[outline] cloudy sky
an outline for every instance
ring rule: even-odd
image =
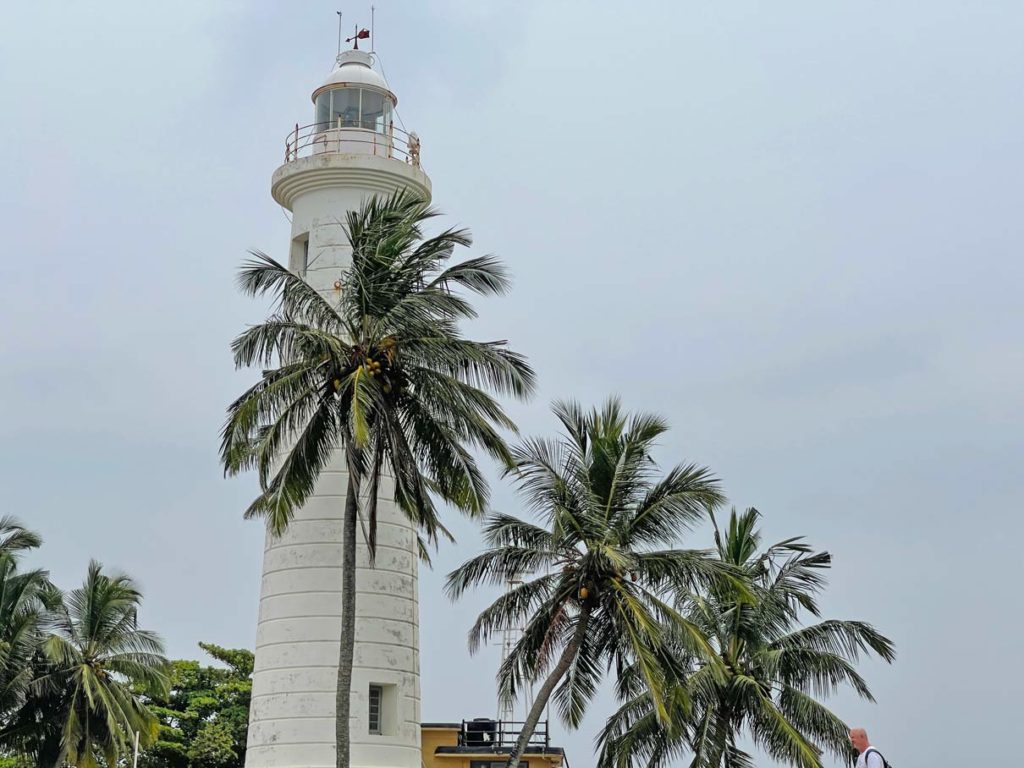
[[[841,695],[832,703],[845,720],[865,725],[896,765],[999,764],[1018,720],[1022,622],[1014,567],[1020,556],[1024,425],[1024,311],[1021,306],[1024,175],[1024,6],[1015,1],[571,3],[377,0],[377,47],[406,125],[420,134],[437,205],[476,234],[476,250],[504,256],[517,278],[513,295],[484,303],[474,335],[508,339],[534,363],[542,382],[535,402],[511,409],[526,433],[550,433],[549,401],[569,395],[590,404],[617,392],[630,407],[659,411],[674,425],[659,458],[707,463],[720,475],[734,505],[760,507],[770,539],[800,534],[835,555],[828,614],[872,621],[898,643],[896,665],[865,664],[878,705]],[[240,519],[253,482],[221,479],[216,440],[225,405],[248,379],[232,370],[228,341],[263,310],[234,291],[233,276],[248,247],[284,255],[290,226],[268,191],[288,127],[313,119],[308,95],[331,68],[336,38],[334,3],[40,1],[6,6],[0,40],[0,233],[0,479],[3,507],[45,535],[39,560],[64,587],[80,581],[90,557],[130,572],[146,590],[144,622],[162,633],[173,656],[195,656],[197,640],[250,647],[254,640],[262,540],[260,525]],[[467,628],[486,595],[452,606],[439,595],[443,575],[478,547],[473,525],[455,521],[460,548],[445,547],[421,582],[424,718],[443,721],[492,714],[496,649],[469,661],[452,628]],[[609,705],[602,697],[581,732],[558,734],[576,766],[592,765],[591,739]],[[515,496],[498,484],[495,506],[516,512]],[[347,21],[368,20],[362,8],[345,7]]]

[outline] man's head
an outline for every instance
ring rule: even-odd
[[[851,743],[858,753],[863,753],[869,746],[869,740],[865,729],[861,728],[854,728],[849,731],[849,736]]]

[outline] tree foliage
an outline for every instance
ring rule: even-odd
[[[524,634],[498,672],[499,696],[512,701],[528,683],[543,680],[509,764],[516,766],[550,696],[565,724],[577,727],[606,670],[634,666],[661,723],[667,721],[675,697],[685,697],[687,690],[670,685],[679,665],[669,638],[680,642],[687,655],[705,660],[711,670],[721,665],[705,637],[690,620],[663,599],[667,591],[680,591],[730,578],[729,569],[700,551],[679,548],[689,528],[723,499],[716,478],[704,467],[684,463],[662,473],[652,457],[652,447],[668,428],[656,415],[625,413],[617,399],[611,399],[600,409],[585,411],[575,402],[556,403],[554,410],[564,432],[558,440],[530,439],[514,449],[511,475],[536,522],[494,513],[485,522],[486,551],[448,575],[447,590],[454,599],[474,585],[518,583],[480,615],[470,633],[470,647],[474,650],[506,627],[525,626]]]
[[[177,660],[171,663],[169,690],[165,696],[149,698],[147,703],[160,722],[157,740],[140,755],[140,768],[241,768],[244,764],[254,655],[249,650],[231,649],[200,642],[200,647],[220,665],[201,665],[199,661]]]
[[[106,572],[98,562],[90,563],[83,586],[63,594],[51,584],[44,571],[19,571],[19,554],[39,546],[40,538],[10,518],[0,519],[0,749],[8,753],[1,758],[14,765],[26,761],[39,768],[112,766],[129,753],[137,732],[143,745],[155,738],[156,720],[136,691],[158,694],[166,683],[166,664],[158,636],[138,627],[137,614],[142,595],[128,575]]]
[[[434,495],[469,513],[483,513],[489,496],[486,483],[469,448],[477,448],[506,463],[510,454],[497,428],[516,428],[493,395],[529,396],[535,376],[524,358],[501,341],[479,342],[464,338],[458,323],[477,316],[474,307],[462,294],[492,295],[507,292],[511,282],[501,262],[489,255],[449,264],[456,247],[472,244],[467,230],[449,229],[427,239],[422,227],[438,213],[406,190],[386,197],[374,197],[347,216],[345,229],[352,250],[351,265],[339,273],[337,296],[330,300],[269,256],[258,253],[241,270],[239,282],[245,294],[275,297],[275,310],[267,320],[244,331],[232,345],[237,367],[262,367],[261,379],[230,405],[222,437],[222,460],[228,474],[256,469],[262,490],[245,514],[266,517],[271,531],[280,534],[312,491],[317,479],[337,449],[348,449],[347,468],[358,481],[376,487],[385,473],[393,476],[395,501],[432,540],[440,531]],[[377,493],[366,498],[367,541],[374,547]]]
[[[832,565],[828,552],[816,552],[800,538],[791,538],[761,549],[757,510],[751,508],[739,515],[734,510],[725,533],[715,529],[716,555],[719,561],[741,571],[748,586],[743,595],[727,582],[707,586],[697,594],[681,593],[675,596],[681,613],[706,637],[715,651],[716,663],[681,649],[679,654],[688,672],[678,683],[678,700],[691,702],[688,708],[679,707],[671,712],[667,728],[657,714],[657,702],[644,687],[636,664],[625,670],[619,685],[622,703],[599,736],[603,768],[659,768],[683,759],[693,768],[747,768],[755,762],[744,746],[749,741],[777,762],[804,768],[821,768],[823,752],[845,761],[851,757],[847,725],[821,701],[842,686],[849,686],[860,696],[872,701],[870,690],[853,665],[865,654],[874,654],[891,663],[895,655],[891,641],[862,621],[825,620],[805,626],[800,620],[804,613],[820,619],[817,596],[826,584],[824,572]]]
[[[42,544],[39,536],[23,527],[12,517],[2,517],[0,521],[0,718],[7,718],[20,707],[24,700],[33,677],[33,657],[40,647],[48,611],[56,607],[59,596],[44,570],[20,571],[19,566],[21,556]]]

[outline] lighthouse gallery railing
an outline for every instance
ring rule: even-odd
[[[286,138],[285,163],[317,154],[348,153],[373,155],[400,160],[416,167],[420,167],[419,140],[416,136],[391,125],[385,133],[344,122],[339,118],[336,123],[316,123],[303,126],[296,125]]]

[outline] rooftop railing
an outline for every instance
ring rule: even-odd
[[[515,746],[525,725],[525,722],[484,719],[463,720],[459,737],[459,746],[471,747],[475,746],[487,749],[498,749],[511,748]],[[547,720],[539,721],[527,744],[527,750],[549,749],[550,739]]]

